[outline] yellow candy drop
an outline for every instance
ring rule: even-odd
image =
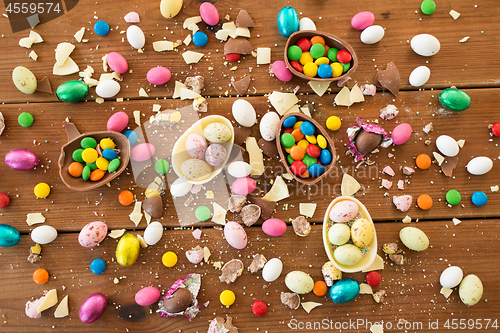
[[[50,186],[46,183],[40,183],[36,185],[34,189],[34,193],[37,198],[46,198],[50,193]]]
[[[100,146],[103,150],[106,149],[113,149],[115,148],[115,144],[112,139],[106,138],[105,138],[100,141]]]
[[[98,156],[98,154],[96,150],[92,148],[86,148],[82,153],[82,159],[87,163],[93,163],[97,160]]]
[[[227,307],[230,307],[235,301],[235,293],[230,290],[224,290],[220,295],[220,300],[221,304]]]
[[[303,139],[304,140],[301,140],[296,144],[301,147],[305,150],[306,150],[308,145],[309,145],[309,142],[307,140]]]
[[[333,72],[332,77],[338,77],[342,75],[344,67],[343,69],[343,67],[339,62],[335,62],[330,65],[332,68]]]
[[[109,162],[106,158],[102,157],[98,157],[96,161],[96,166],[100,169],[104,171],[106,171],[108,170]]]
[[[341,126],[341,121],[339,117],[335,116],[332,116],[328,118],[326,122],[326,126],[329,130],[333,131],[337,131]]]
[[[310,143],[312,144],[316,144],[317,142],[317,140],[315,136],[313,135],[311,136],[305,136],[306,140]]]
[[[325,137],[321,135],[318,135],[317,138],[317,142],[319,147],[323,149],[325,149],[327,146],[327,141]]]
[[[165,252],[162,257],[162,262],[164,266],[168,267],[172,267],[176,265],[177,261],[177,256],[174,252],[171,251]]]

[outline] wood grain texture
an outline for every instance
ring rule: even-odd
[[[374,2],[369,4],[359,0],[354,1],[348,6],[335,6],[334,11],[330,2],[319,0],[292,3],[282,0],[271,2],[257,0],[250,5],[242,2],[218,1],[217,5],[222,22],[226,22],[223,18],[227,13],[234,21],[240,9],[246,9],[255,22],[250,41],[253,47],[270,47],[272,51],[272,61],[283,60],[283,51],[286,39],[280,35],[276,26],[276,18],[282,6],[293,5],[302,17],[309,17],[315,21],[318,29],[332,33],[345,40],[352,45],[359,59],[359,68],[352,78],[360,84],[371,83],[378,69],[384,69],[388,62],[395,61],[401,74],[402,89],[411,89],[407,80],[412,70],[422,64],[431,68],[431,78],[424,88],[444,88],[453,85],[461,87],[498,87],[500,80],[497,65],[500,50],[491,46],[500,43],[499,27],[495,19],[500,15],[499,8],[494,0],[484,1],[476,5],[465,1],[440,3],[435,13],[429,16],[420,13],[418,3],[395,1]],[[54,50],[59,42],[72,42],[77,47],[71,56],[83,71],[89,64],[95,68],[97,79],[102,72],[101,57],[114,50],[127,58],[132,73],[125,74],[119,97],[139,99],[138,90],[142,87],[149,90],[150,96],[160,98],[172,96],[175,80],[183,80],[188,76],[200,74],[205,77],[207,88],[205,94],[212,96],[236,95],[230,84],[231,78],[238,80],[249,74],[252,78],[248,95],[262,95],[277,90],[290,91],[299,84],[304,91],[309,89],[305,81],[295,78],[286,84],[270,76],[267,64],[257,66],[255,58],[249,55],[236,64],[226,63],[222,52],[224,44],[215,39],[213,34],[209,32],[209,44],[201,49],[193,45],[179,47],[177,51],[157,53],[152,48],[152,42],[165,39],[172,41],[182,40],[191,32],[181,27],[184,19],[198,14],[199,0],[186,0],[180,14],[170,21],[160,15],[158,1],[123,1],[119,7],[113,2],[100,2],[96,6],[94,1],[81,0],[75,8],[59,18],[34,28],[44,37],[45,43],[35,44],[32,49],[40,56],[37,63],[27,57],[31,50],[18,46],[19,39],[29,36],[27,30],[12,34],[7,18],[0,19],[0,31],[4,35],[0,52],[0,76],[9,82],[14,67],[20,65],[28,67],[40,79],[47,75],[55,88],[67,80],[78,79],[78,74],[62,77],[53,76]],[[375,15],[377,23],[386,29],[385,37],[376,45],[363,45],[359,38],[360,32],[351,27],[350,20],[358,11],[371,10]],[[122,32],[130,25],[124,22],[123,16],[131,10],[137,11],[141,18],[140,28],[146,33],[146,50],[142,54],[131,48]],[[409,40],[421,32],[435,35],[441,41],[441,50],[436,56],[428,58],[419,56],[410,49]],[[24,95],[11,84],[5,84],[0,92],[0,101],[10,103],[23,102],[56,101],[55,96],[39,93],[32,95]],[[172,78],[166,87],[152,87],[146,80],[146,72],[154,66],[165,66],[171,69]],[[94,16],[107,21],[113,30],[106,36],[100,37],[93,33]],[[180,54],[187,50],[206,53],[201,62],[187,67]],[[86,28],[85,38],[89,39],[88,43],[77,43],[73,36],[82,27]],[[452,8],[462,14],[459,19],[453,20],[448,13]],[[458,43],[465,36],[472,37],[465,43]],[[95,89],[91,88],[92,96],[88,99],[95,99]],[[202,30],[207,31],[207,26],[200,24]],[[338,90],[337,86],[331,85],[334,91]],[[237,70],[231,71],[232,66],[237,66]]]
[[[76,233],[60,235],[52,244],[43,246],[42,259],[33,265],[26,261],[32,241],[25,235],[17,247],[1,249],[0,284],[2,289],[1,332],[23,332],[27,330],[87,332],[91,329],[101,331],[132,331],[206,332],[209,320],[217,316],[231,315],[240,332],[263,331],[290,332],[286,324],[299,325],[326,320],[335,323],[364,320],[365,324],[341,331],[350,332],[367,332],[366,321],[374,322],[383,320],[395,326],[401,318],[415,324],[422,321],[422,329],[410,329],[411,332],[434,332],[428,328],[429,321],[439,320],[441,332],[446,319],[499,319],[496,305],[500,300],[500,294],[495,282],[498,260],[490,254],[498,251],[499,220],[470,220],[456,226],[447,221],[413,224],[427,233],[432,246],[422,253],[405,250],[406,263],[401,267],[392,265],[386,258],[382,282],[374,291],[385,289],[387,294],[384,304],[376,304],[370,295],[359,295],[353,302],[335,305],[327,296],[304,295],[303,301],[312,301],[324,304],[307,315],[301,307],[294,311],[280,303],[279,296],[282,291],[287,291],[284,281],[285,274],[294,270],[301,270],[311,275],[315,281],[322,279],[321,266],[328,260],[323,248],[321,226],[317,224],[306,238],[296,236],[290,226],[282,237],[266,237],[259,227],[246,228],[250,244],[243,250],[232,249],[223,238],[222,231],[204,227],[201,241],[193,239],[190,230],[167,230],[158,244],[142,250],[137,262],[129,268],[119,266],[113,258],[117,241],[110,238],[94,249],[83,248],[78,243]],[[189,323],[186,317],[162,318],[156,312],[156,304],[149,307],[138,307],[134,301],[134,294],[144,286],[155,286],[165,293],[174,281],[194,272],[203,274],[200,295],[201,313]],[[484,298],[473,307],[468,307],[460,302],[456,289],[447,301],[440,293],[439,276],[448,265],[462,266],[465,275],[476,274],[484,284]],[[211,262],[240,258],[246,266],[242,275],[230,286],[218,280],[220,272],[209,264],[195,266],[187,261],[184,252],[197,245],[209,247],[212,253]],[[30,319],[24,315],[24,304],[33,297],[38,298],[45,290],[56,288],[60,299],[69,294],[70,316],[62,319],[53,318],[54,307],[43,313],[40,319]],[[103,292],[108,297],[108,305],[103,317],[93,324],[82,324],[78,318],[78,309],[85,298],[95,292]],[[279,257],[285,265],[279,279],[271,283],[264,283],[260,272],[253,275],[246,270],[256,252],[262,254],[268,259]],[[398,241],[398,231],[406,225],[399,223],[377,223],[378,243]],[[161,255],[167,250],[174,250],[180,258],[175,268],[167,268],[161,265]],[[31,278],[32,272],[39,267],[47,269],[51,276],[47,285],[36,285]],[[228,309],[219,304],[219,293],[226,289],[234,290],[237,302]],[[251,304],[259,299],[269,304],[268,313],[262,318],[255,317],[250,308]],[[93,275],[88,268],[94,258],[102,258],[108,264],[103,275]],[[343,274],[360,282],[364,282],[365,273]],[[114,284],[113,278],[120,278],[119,284]],[[206,308],[201,304],[210,301]]]
[[[327,205],[339,194],[342,171],[347,172],[358,180],[364,188],[356,196],[366,205],[375,221],[402,220],[406,215],[423,220],[499,216],[499,193],[492,193],[489,187],[500,184],[496,167],[498,150],[496,138],[491,139],[487,125],[496,121],[497,101],[490,98],[496,91],[491,89],[468,90],[473,102],[469,110],[458,113],[444,110],[437,101],[438,92],[403,92],[396,103],[388,93],[379,94],[349,108],[332,106],[333,95],[320,97],[309,95],[299,96],[302,103],[308,102],[315,103],[314,119],[323,124],[330,115],[342,117],[342,128],[336,132],[328,131],[334,141],[340,162],[324,180],[316,186],[306,186],[293,181],[287,183],[291,197],[279,203],[275,216],[287,221],[298,216],[300,202],[316,202],[318,206],[312,221],[321,222]],[[23,232],[31,230],[25,222],[26,213],[43,211],[48,223],[60,230],[79,231],[82,226],[94,220],[105,220],[110,228],[131,228],[135,225],[128,219],[133,207],[122,207],[116,198],[122,190],[133,189],[138,200],[144,199],[144,189],[150,181],[143,181],[135,166],[129,168],[108,186],[102,186],[98,190],[79,193],[72,192],[60,181],[56,164],[62,144],[67,140],[62,123],[67,116],[76,124],[81,133],[106,129],[106,121],[113,112],[124,111],[130,116],[129,127],[135,129],[132,112],[141,109],[145,139],[162,145],[155,157],[169,157],[171,147],[177,138],[199,115],[182,110],[184,122],[170,131],[148,129],[147,120],[152,114],[152,104],[162,104],[162,111],[190,105],[188,101],[137,101],[125,103],[107,103],[100,105],[90,102],[73,105],[40,103],[25,105],[5,105],[0,108],[6,119],[7,128],[2,136],[1,152],[3,156],[12,149],[23,148],[31,149],[41,157],[41,167],[33,171],[23,172],[10,169],[3,162],[0,166],[1,177],[5,180],[0,187],[12,197],[10,208],[2,210],[3,218]],[[414,133],[408,142],[400,146],[393,146],[370,156],[375,164],[357,168],[351,156],[347,155],[347,128],[354,125],[357,115],[371,121],[377,120],[389,132],[399,123],[407,122],[412,125]],[[194,196],[195,202],[186,208],[184,204],[188,196],[173,201],[168,190],[164,197],[165,209],[162,222],[165,226],[179,226],[178,216],[182,216],[181,225],[208,225],[197,221],[193,212],[200,204],[212,208],[211,200],[205,198],[206,190],[216,191],[215,201],[227,208],[228,186],[233,180],[232,176],[225,179],[221,175]],[[400,170],[403,166],[415,166],[414,158],[421,153],[432,154],[436,149],[434,141],[442,133],[467,142],[459,155],[459,161],[452,178],[444,176],[436,164],[425,170],[419,170],[411,177],[404,176]],[[277,157],[265,160],[266,170],[262,177],[257,177],[258,189],[251,194],[261,197],[270,189],[272,180],[286,171]],[[475,156],[488,156],[494,160],[494,170],[483,176],[471,176],[464,167]],[[230,109],[235,98],[209,98],[209,114],[221,114],[233,120]],[[411,194],[414,198],[414,206],[406,213],[398,211],[392,203],[392,195]],[[401,110],[396,120],[384,121],[378,118],[379,110],[392,102]],[[47,199],[35,199],[32,188],[39,182],[46,182],[52,186],[52,192]],[[455,188],[463,195],[460,206],[448,207],[445,200],[446,191]],[[435,205],[425,212],[415,206],[417,197],[424,192],[432,196]],[[272,108],[264,97],[248,98],[260,116]],[[24,111],[32,112],[36,122],[29,128],[22,128],[17,123],[17,115]],[[489,195],[488,205],[481,207],[473,206],[470,197],[476,191],[483,191]],[[383,178],[393,181],[394,185],[389,191],[379,187]],[[382,174],[382,170],[387,164],[397,172],[393,178]],[[435,129],[428,136],[423,133],[422,128],[431,121]],[[405,180],[405,190],[397,190],[397,180]],[[168,184],[177,179],[172,169],[167,178]],[[252,129],[252,135],[260,139],[260,134],[256,124]],[[150,170],[148,179],[153,179],[156,173]],[[229,219],[240,219],[236,215],[228,214]],[[430,146],[423,143],[428,139],[432,140]],[[388,159],[388,152],[396,156]],[[145,183],[142,188],[135,183]],[[248,161],[245,153],[243,158]]]

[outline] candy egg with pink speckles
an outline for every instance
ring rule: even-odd
[[[225,225],[224,230],[224,236],[229,244],[233,247],[237,249],[242,249],[246,247],[248,239],[247,235],[244,229],[241,225],[236,222],[230,221]]]
[[[205,159],[208,164],[212,166],[216,167],[222,164],[225,160],[227,155],[226,150],[223,145],[217,144],[211,144],[206,150],[205,155]]]
[[[197,159],[204,159],[207,146],[206,140],[201,136],[197,134],[191,134],[186,138],[185,145],[186,151],[188,155],[192,158]]]
[[[271,141],[275,139],[277,130],[279,128],[280,124],[280,119],[277,113],[273,112],[267,112],[261,119],[259,127],[262,138],[266,140],[267,141]]]
[[[81,246],[89,248],[96,246],[104,240],[107,234],[108,228],[105,222],[99,221],[89,223],[84,226],[79,234],[78,240]]]
[[[347,222],[355,218],[358,213],[359,209],[358,205],[354,202],[347,200],[342,200],[334,205],[331,209],[329,214],[329,218],[334,222],[343,223]]]

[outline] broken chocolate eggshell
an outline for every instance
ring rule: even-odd
[[[161,196],[156,196],[145,199],[142,204],[144,211],[154,218],[158,219],[162,217],[163,213],[163,204]]]
[[[192,297],[191,293],[188,289],[184,288],[179,288],[167,299],[163,300],[163,306],[167,312],[173,313],[177,313],[183,311],[190,305]]]

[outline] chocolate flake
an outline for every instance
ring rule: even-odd
[[[263,268],[267,261],[267,260],[263,255],[259,254],[255,254],[253,257],[253,260],[248,269],[249,269],[250,273],[255,273],[259,271],[259,270]]]
[[[198,94],[200,94],[204,87],[204,79],[203,77],[198,75],[198,76],[191,77],[187,77],[184,84],[185,84],[187,88],[193,91]]]
[[[385,70],[379,70],[376,75],[375,80],[381,87],[389,90],[393,95],[397,96],[399,92],[400,86],[400,74],[398,69],[394,62],[389,62]]]
[[[403,265],[404,261],[404,259],[403,255],[399,254],[390,254],[389,257],[389,259],[395,263],[397,265]]]
[[[247,199],[246,196],[238,195],[232,195],[229,199],[228,206],[229,210],[234,213],[239,213],[245,204]]]
[[[458,159],[457,157],[446,157],[444,161],[441,165],[442,172],[447,176],[452,178],[452,174],[454,170],[457,165]]]
[[[232,259],[223,266],[219,278],[220,281],[229,284],[235,281],[242,274],[244,267],[243,263],[241,260],[237,259]]]
[[[43,80],[37,81],[37,87],[36,91],[42,92],[44,93],[53,94],[53,90],[52,89],[51,84],[48,77],[46,76],[41,79]]]
[[[234,144],[239,145],[241,146],[251,134],[251,128],[249,127],[239,127],[234,129]]]
[[[230,53],[243,54],[251,54],[253,50],[253,48],[251,44],[246,38],[241,37],[239,38],[234,38],[236,39],[231,38],[225,43],[224,50],[224,55],[226,55]]]
[[[289,307],[294,310],[298,308],[300,305],[300,297],[297,293],[285,292],[281,292],[280,299],[283,305],[285,305]]]
[[[250,84],[251,80],[250,76],[246,75],[245,77],[237,81],[231,81],[231,83],[233,87],[236,91],[238,95],[243,96],[247,91]]]
[[[263,198],[250,197],[250,202],[251,202],[257,205],[261,208],[261,217],[265,220],[269,219],[272,215],[277,204],[277,202],[263,199]]]
[[[383,252],[387,254],[394,254],[398,252],[398,247],[397,243],[385,243],[383,246]]]
[[[249,204],[242,208],[241,211],[240,215],[242,218],[244,224],[249,227],[253,225],[253,224],[257,222],[261,214],[261,208],[257,205],[253,204]]]
[[[236,27],[244,27],[249,28],[254,27],[254,23],[252,19],[247,11],[243,9],[241,9],[237,16],[236,21]]]
[[[232,319],[230,316],[226,316],[226,321],[221,317],[217,317],[212,320],[209,325],[208,332],[209,333],[239,333],[238,328],[235,327],[232,323]]]
[[[279,155],[275,140],[270,141],[264,140],[266,139],[260,138],[258,142],[259,147],[261,148],[263,153],[267,156],[271,158],[277,158],[280,156]]]
[[[380,290],[378,291],[372,295],[374,299],[377,303],[382,303],[386,295],[386,291],[384,290]]]

